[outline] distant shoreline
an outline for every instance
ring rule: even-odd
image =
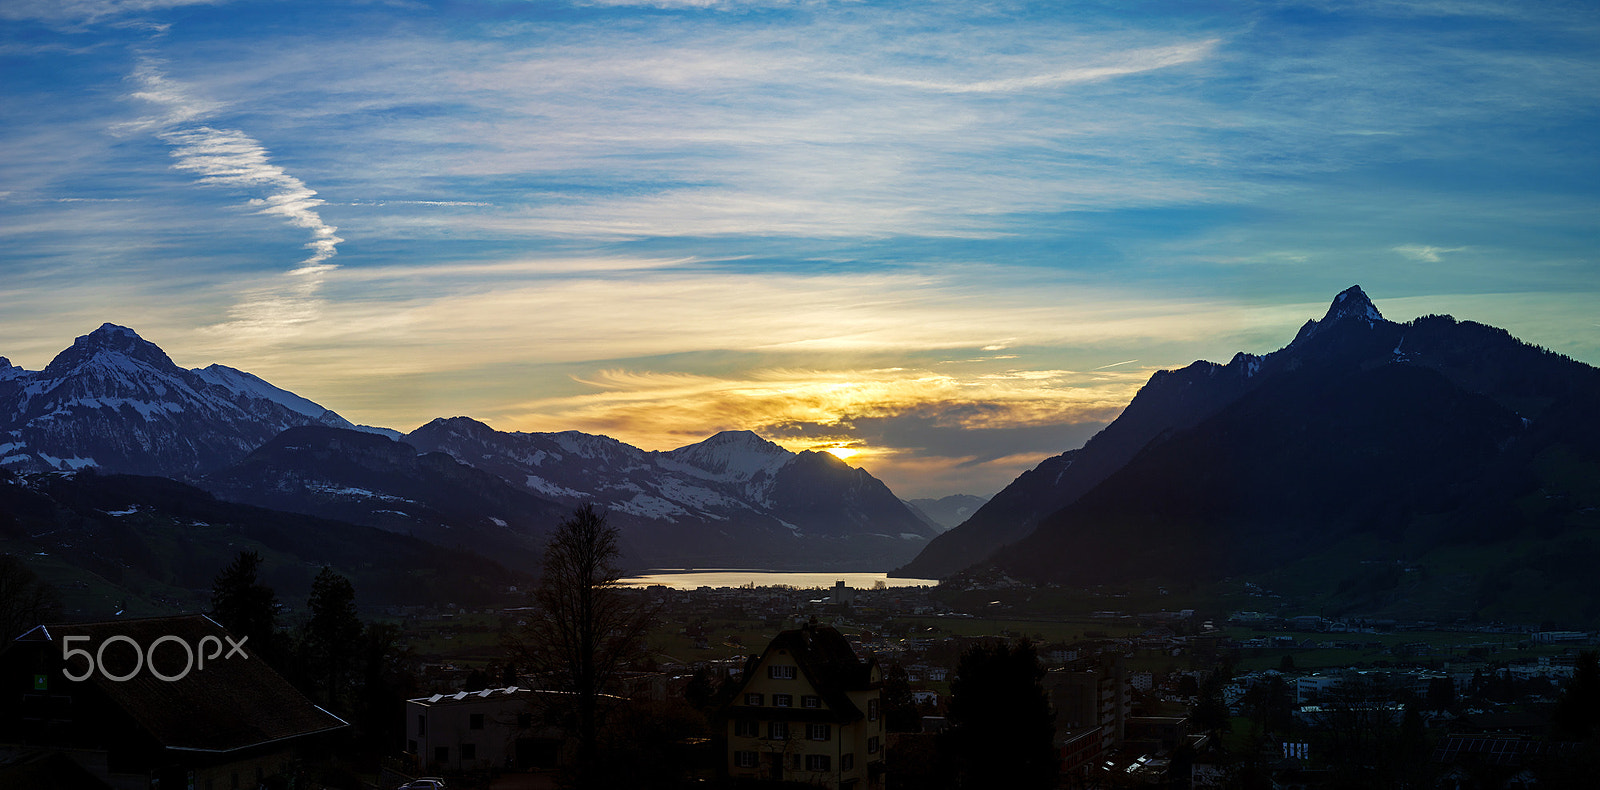
[[[851,589],[874,589],[880,581],[888,588],[930,586],[939,584],[936,579],[890,578],[886,572],[831,571],[791,571],[760,569],[719,569],[680,568],[676,569],[652,569],[622,578],[620,582],[623,586],[638,587],[661,585],[678,589],[758,587],[786,586],[801,589],[829,589],[842,580]]]

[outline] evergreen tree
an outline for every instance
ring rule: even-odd
[[[694,672],[684,690],[684,697],[686,702],[695,709],[702,712],[707,712],[711,709],[717,689],[712,672],[706,667],[699,667]]]
[[[999,642],[976,645],[961,656],[951,687],[949,718],[951,726],[946,741],[961,788],[1053,788],[1057,778],[1057,762],[1053,742],[1053,714],[1041,683],[1044,673],[1032,643],[1024,639],[1013,646]]]
[[[1600,734],[1600,673],[1600,652],[1586,651],[1580,654],[1574,676],[1565,684],[1552,716],[1552,723],[1555,736],[1563,740],[1582,741]]]
[[[306,624],[302,644],[305,664],[313,682],[319,685],[323,698],[330,707],[339,707],[350,685],[350,675],[356,666],[363,626],[356,612],[354,588],[349,580],[325,566],[314,580],[308,602],[311,617]]]
[[[244,550],[214,579],[212,593],[212,617],[230,632],[244,638],[250,651],[273,664],[280,660],[277,624],[277,602],[274,590],[259,581],[259,571],[262,564],[262,557],[255,550]]]
[[[889,665],[883,672],[882,703],[886,728],[891,732],[920,732],[921,715],[910,688],[908,674],[902,665],[897,662]]]
[[[380,752],[391,752],[402,748],[405,736],[405,700],[417,693],[417,683],[409,668],[409,653],[400,647],[401,633],[399,627],[391,623],[373,623],[365,627],[360,639],[361,684],[353,706],[361,738],[371,748]]]

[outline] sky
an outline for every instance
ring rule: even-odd
[[[1600,359],[1600,6],[1590,2],[905,2],[413,0],[4,0],[0,23],[0,354],[32,371],[104,321],[132,327],[187,368],[219,363],[246,370],[362,423],[408,431],[436,417],[471,416],[501,430],[599,432],[649,450],[673,449],[723,430],[752,430],[793,450],[834,449],[908,497],[993,493],[1042,459],[1079,446],[1115,416],[1153,371],[1281,348],[1342,289],[1359,283],[1391,321],[1437,312],[1490,324],[1593,365]]]

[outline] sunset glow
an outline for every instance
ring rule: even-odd
[[[249,371],[360,423],[408,431],[439,416],[470,415],[504,431],[601,433],[651,450],[675,449],[725,429],[752,430],[788,448],[826,450],[881,477],[903,496],[994,492],[1042,459],[1077,447],[1113,418],[1154,371],[1280,347],[1337,292],[1357,282],[1396,320],[1439,312],[1490,324],[1590,363],[1599,362],[1600,145],[1595,140],[1600,29],[1594,8],[1480,4],[1144,6],[1002,3],[565,2],[413,4],[84,0],[72,3],[15,2],[0,8],[9,67],[0,128],[1,352],[34,371],[74,338],[108,321],[134,328],[188,368],[218,363]]]

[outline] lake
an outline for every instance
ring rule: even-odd
[[[883,572],[804,572],[749,569],[653,569],[642,574],[623,578],[619,582],[624,586],[640,587],[656,585],[689,590],[705,587],[789,586],[801,589],[818,588],[832,588],[838,580],[855,589],[873,589],[879,581],[890,587],[933,586],[939,584],[937,579],[890,578]]]

